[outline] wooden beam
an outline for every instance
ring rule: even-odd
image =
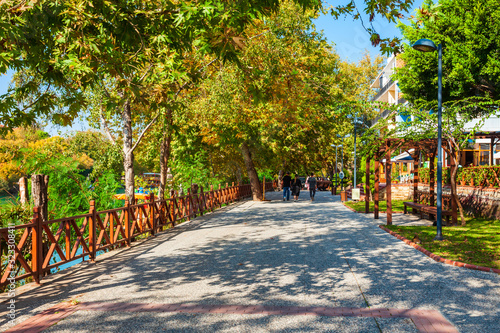
[[[435,168],[434,164],[435,160],[435,151],[433,151],[429,156],[429,181],[430,185],[429,186],[429,205],[431,206],[435,206]]]
[[[453,225],[457,225],[457,219],[458,221],[457,214],[457,208],[458,210],[457,204],[452,195],[451,198],[451,203],[452,219],[452,223]],[[450,169],[450,174],[453,174],[454,171],[457,167],[456,163],[454,162],[455,158],[452,157],[450,160],[451,164],[450,166],[451,170]],[[458,187],[455,180],[455,185],[457,192],[456,194],[458,199]]]
[[[414,172],[413,183],[413,202],[416,203],[418,202],[417,194],[418,190],[419,176],[419,160],[420,152],[419,150],[415,150],[413,158],[414,162],[413,163],[414,167],[413,174]]]
[[[387,225],[392,225],[392,206],[391,185],[391,170],[392,172],[391,153],[389,143],[387,143],[386,154],[386,163],[385,161],[386,167],[386,197],[387,213],[386,211],[387,217]]]
[[[374,219],[379,219],[379,192],[380,172],[380,157],[376,155],[375,157],[374,166],[375,175],[374,176],[374,187],[375,185],[374,194]]]
[[[369,212],[370,200],[370,159],[368,156],[366,159],[366,165],[365,180],[366,178],[365,187],[365,214],[368,214]]]
[[[490,166],[494,165],[494,160],[493,155],[494,155],[493,151],[494,141],[495,140],[492,136],[491,140],[490,149],[490,159],[489,164]]]

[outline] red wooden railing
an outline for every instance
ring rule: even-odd
[[[39,206],[35,208],[31,223],[8,228],[0,228],[0,241],[10,245],[14,253],[10,260],[4,255],[1,265],[0,287],[31,277],[38,283],[43,276],[52,269],[72,261],[89,257],[93,262],[98,251],[110,250],[129,245],[140,235],[153,236],[158,232],[174,226],[179,222],[188,221],[207,212],[252,195],[251,185],[228,186],[224,188],[203,192],[202,187],[200,193],[192,194],[161,200],[154,200],[154,196],[146,203],[132,205],[126,201],[124,207],[102,211],[95,211],[95,202],[91,200],[91,207],[88,214],[64,218],[42,222]],[[264,184],[267,192],[273,190],[272,182]],[[8,241],[14,239],[13,234],[22,234],[18,241]],[[57,253],[59,258],[55,257],[53,253]]]

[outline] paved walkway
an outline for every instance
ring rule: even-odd
[[[41,330],[53,324],[47,332],[304,332],[500,332],[500,277],[495,274],[455,267],[436,262],[377,227],[384,220],[374,221],[372,217],[351,212],[327,192],[319,192],[316,203],[279,201],[279,193],[266,194],[271,202],[244,202],[194,220],[132,247],[99,256],[97,264],[83,263],[44,280],[42,285],[16,297],[18,320],[28,331]],[[2,313],[0,330],[8,329],[6,313]],[[73,303],[59,303],[71,299]]]

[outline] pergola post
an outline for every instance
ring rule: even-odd
[[[375,158],[374,165],[375,176],[374,174],[374,219],[379,219],[379,193],[380,173],[380,156],[376,154]]]
[[[490,149],[490,159],[489,164],[490,166],[494,165],[494,160],[493,155],[494,155],[493,153],[494,139],[492,136],[491,140]]]
[[[451,205],[452,217],[452,225],[457,225],[457,208],[458,210],[457,204],[453,197],[453,195],[451,195]],[[457,166],[455,162],[455,157],[454,159],[453,156],[450,159],[450,165],[451,171],[450,169],[450,174],[453,174]],[[456,178],[455,180],[455,186],[457,193],[455,193],[458,200],[458,189],[456,185]]]
[[[368,214],[369,212],[370,200],[370,158],[368,155],[366,158],[366,165],[365,180],[366,178],[365,187],[365,214]]]
[[[386,192],[387,220],[387,225],[392,225],[392,206],[391,185],[391,170],[392,172],[391,153],[389,143],[390,142],[386,142]]]
[[[418,203],[418,199],[417,195],[418,191],[419,175],[419,166],[420,160],[419,162],[420,151],[415,149],[413,159],[413,166],[414,170],[413,171],[414,175],[413,180],[413,201],[414,203]]]
[[[435,206],[435,169],[434,164],[435,156],[435,152],[434,150],[428,155],[429,157],[429,184],[430,182],[429,189],[429,206]]]

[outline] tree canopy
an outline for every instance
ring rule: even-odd
[[[498,100],[500,95],[500,55],[498,51],[500,47],[500,14],[498,1],[492,0],[469,1],[449,0],[442,0],[436,3],[431,0],[427,0],[408,25],[399,24],[405,39],[412,43],[421,38],[426,38],[443,45],[443,102],[477,96]],[[410,44],[406,44],[403,53],[398,56],[406,65],[400,68],[395,76],[406,99],[411,102],[437,100],[437,52],[428,53],[420,52],[411,48]]]

